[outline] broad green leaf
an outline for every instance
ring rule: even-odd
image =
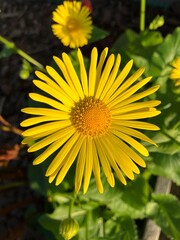
[[[108,220],[105,224],[105,230],[106,236],[110,237],[106,239],[111,239],[132,240],[138,240],[137,226],[136,226],[135,222],[132,218],[128,217],[124,216],[126,217],[120,217],[116,219],[111,220],[113,219]]]
[[[147,31],[143,31],[140,35],[140,40],[143,47],[146,47],[158,45],[163,42],[163,38],[160,32],[158,31],[151,31],[145,30]]]
[[[55,239],[59,240],[63,240],[63,239],[59,233],[59,231],[60,221],[58,220],[56,220],[52,218],[47,214],[42,215],[39,219],[39,222],[43,228],[51,232],[54,236],[55,237],[51,239],[53,240]]]
[[[106,206],[110,211],[110,215],[112,211],[112,213],[117,215],[120,216],[129,216],[134,219],[139,218],[143,218],[144,216],[144,208],[149,198],[149,190],[150,192],[149,186],[147,182],[142,176],[137,176],[134,181],[128,181],[128,185],[127,186],[123,186],[119,181],[118,179],[116,182],[116,186],[113,188],[110,187],[104,178],[103,179],[104,193],[102,194],[98,193],[97,189],[96,188],[95,183],[92,182],[90,187],[88,191],[85,195],[80,195],[80,199],[87,202],[90,200],[99,202],[99,204]]]
[[[94,25],[93,26],[93,30],[92,35],[88,42],[88,43],[92,43],[103,39],[109,35],[109,32],[105,31],[105,30],[98,27]]]
[[[152,174],[160,176],[164,176],[170,179],[176,183],[178,185],[180,185],[180,150],[178,153],[171,155],[170,154],[156,153],[152,154],[153,156],[153,161],[149,162],[148,169]]]
[[[155,76],[156,73],[156,76],[160,75],[162,70],[169,64],[179,55],[180,55],[180,27],[177,27],[173,33],[167,35],[162,44],[159,45],[159,46],[153,54],[152,57],[150,64],[151,65],[150,72],[151,75]]]
[[[154,201],[149,208],[147,212],[148,216],[158,225],[159,225],[164,233],[169,237],[173,239],[180,239],[180,230],[179,226],[180,220],[180,203],[178,199],[174,196],[170,194],[167,195],[163,194],[152,194],[152,198]]]

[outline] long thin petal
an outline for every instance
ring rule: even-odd
[[[69,114],[63,111],[58,110],[54,109],[47,108],[31,107],[26,107],[28,108],[24,108],[20,111],[27,113],[27,114],[47,116],[56,117],[62,117],[62,120],[64,117],[68,118]]]
[[[93,151],[92,149],[93,157],[93,171],[96,183],[97,188],[100,193],[104,193],[102,192],[104,191],[101,179],[101,173],[100,175],[101,171],[99,161],[99,160],[96,147],[94,142],[93,140],[92,145]]]
[[[152,78],[153,77],[148,77],[144,79],[133,86],[126,91],[119,95],[119,96],[117,95],[115,99],[113,98],[114,94],[108,101],[108,104],[106,104],[110,107],[112,107],[119,103],[120,103],[125,100],[129,98],[131,96],[141,88],[149,82]]]
[[[92,174],[93,161],[92,144],[92,138],[87,138],[86,141],[87,141],[86,154],[86,159],[85,163],[84,176],[83,191],[84,195],[87,191],[89,186],[91,174]]]
[[[138,131],[134,129],[123,126],[111,126],[117,129],[119,131],[131,136],[139,139],[150,143],[156,146],[157,148],[157,144],[152,140],[144,134],[139,131]]]
[[[95,89],[96,83],[96,68],[98,55],[97,48],[94,47],[91,53],[90,65],[89,70],[89,96],[94,96]]]
[[[70,77],[74,82],[74,85],[81,99],[85,98],[84,97],[84,95],[81,84],[80,85],[80,81],[73,66],[71,61],[69,57],[66,53],[63,53],[62,56],[63,60],[67,70]]]
[[[64,77],[64,79],[65,79],[72,90],[74,92],[75,92],[76,95],[79,95],[76,89],[74,84],[73,79],[71,79],[68,72],[66,67],[64,63],[60,58],[56,57],[55,59],[54,57],[54,60],[60,69]]]
[[[134,148],[143,155],[145,156],[149,156],[149,152],[148,151],[142,144],[138,142],[134,139],[131,137],[123,133],[116,130],[112,130],[113,133],[118,137],[129,144],[131,146]]]
[[[57,99],[62,102],[64,103],[62,104],[64,104],[71,107],[74,105],[74,101],[73,103],[72,99],[68,98],[63,94],[62,93],[61,91],[58,91],[45,83],[42,82],[37,80],[33,80],[33,83],[40,89]]]
[[[113,150],[110,146],[108,137],[110,136],[105,137],[103,140],[102,138],[102,143],[104,147],[105,150],[106,148],[106,152],[109,157],[108,157],[110,164],[114,170],[119,180],[125,185],[127,185],[127,184],[126,180],[121,171],[115,160],[114,155],[114,151],[111,150]],[[115,149],[114,149],[115,151],[117,150]]]
[[[80,73],[81,79],[80,77],[82,86],[85,96],[88,96],[88,81],[87,74],[84,62],[83,56],[79,48],[77,54],[78,58],[80,67]]]
[[[97,85],[96,84],[96,88],[98,84],[99,84],[99,82],[102,72],[103,65],[106,59],[106,57],[108,53],[108,48],[107,47],[105,48],[104,49],[101,54],[100,57],[97,68],[96,81]]]
[[[141,102],[133,103],[122,107],[120,108],[112,108],[111,110],[112,116],[115,115],[119,115],[123,113],[126,113],[134,111],[135,112],[136,110],[136,112],[140,109],[148,108],[158,106],[161,102],[162,101],[154,100],[149,100],[151,101]]]
[[[70,120],[63,120],[65,121],[60,121],[48,123],[37,126],[30,128],[29,129],[24,131],[22,134],[24,136],[31,136],[41,133],[51,130],[57,131],[55,130],[59,129],[57,130],[70,126],[72,124]]]
[[[119,74],[118,76],[105,96],[103,100],[104,102],[108,102],[108,100],[111,96],[117,89],[125,79],[126,77],[129,73],[131,69],[133,64],[133,60],[130,60],[125,66]]]
[[[104,98],[104,97],[110,89],[115,80],[116,76],[117,76],[120,65],[121,60],[121,56],[119,53],[116,58],[114,66],[110,74],[107,83],[106,81],[106,85],[105,85],[103,90],[100,96],[100,99],[103,100]]]
[[[146,130],[151,130],[155,131],[159,130],[159,127],[151,123],[144,122],[140,121],[122,120],[113,120],[113,124],[124,126],[126,126],[132,128]]]
[[[152,94],[157,91],[160,87],[161,86],[157,85],[155,86],[154,86],[142,92],[135,94],[124,100],[122,102],[118,99],[117,103],[119,104],[115,105],[112,101],[113,105],[113,109],[114,107],[119,108],[129,104],[133,102],[135,102],[143,98]]]
[[[116,98],[125,91],[126,91],[125,94],[127,94],[127,89],[142,75],[145,69],[143,68],[139,68],[136,72],[127,79],[119,88],[111,97],[109,100],[110,101],[114,100]],[[150,77],[151,78],[147,80],[149,80],[152,78]]]
[[[34,144],[30,147],[29,146],[28,152],[33,152],[43,148],[48,145],[49,145],[55,141],[59,139],[59,140],[63,138],[69,133],[71,136],[75,131],[75,130],[73,126],[69,126],[71,127],[64,128],[50,135],[45,138],[44,138],[41,140],[40,140]]]
[[[57,150],[60,149],[61,146],[71,137],[74,132],[72,131],[68,131],[66,135],[59,139],[54,142],[48,147],[33,161],[33,165],[36,165],[42,163],[44,161],[52,154]]]
[[[56,180],[56,185],[58,185],[62,182],[68,171],[71,166],[75,160],[82,145],[82,143],[84,139],[83,137],[78,137],[80,138],[76,140],[78,141],[76,141],[71,149],[71,150],[66,158],[66,161],[64,161],[64,164],[58,174]]]
[[[100,162],[101,162],[102,167],[105,175],[110,186],[113,187],[115,186],[115,183],[114,176],[111,169],[107,156],[104,149],[103,148],[101,142],[102,141],[97,138],[95,139],[94,139],[98,153]]]
[[[22,124],[19,124],[23,127],[27,127],[41,123],[46,122],[53,121],[62,120],[69,119],[69,116],[63,116],[65,117],[59,116],[41,116],[39,117],[34,117],[27,119],[20,123]]]
[[[64,145],[49,166],[46,172],[46,176],[50,176],[59,166],[63,161],[69,153],[71,150],[74,144],[75,144],[79,137],[79,135],[76,131],[74,135],[72,135],[72,136]]]
[[[59,87],[54,81],[45,74],[39,71],[35,71],[36,76],[42,80],[50,86],[55,89],[59,91],[60,88]]]
[[[64,92],[64,94],[73,99],[73,101],[78,101],[79,99],[79,98],[78,94],[74,91],[69,86],[62,78],[55,69],[50,66],[46,66],[46,69],[49,75],[54,79]],[[53,57],[54,59],[57,57]]]
[[[82,146],[79,153],[76,166],[75,181],[75,192],[78,193],[80,189],[82,184],[82,180],[83,178],[85,165],[86,159],[86,142],[85,140],[82,144]]]
[[[107,61],[101,76],[99,82],[98,87],[97,85],[97,90],[95,96],[95,98],[100,98],[100,96],[107,82],[111,71],[115,60],[114,54],[111,54]]]
[[[33,100],[39,102],[47,104],[53,107],[62,111],[69,112],[70,112],[70,108],[64,105],[60,102],[44,96],[40,94],[34,93],[29,93],[29,97]]]

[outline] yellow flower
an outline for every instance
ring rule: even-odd
[[[139,174],[140,172],[138,166],[145,167],[145,162],[138,153],[148,157],[148,150],[138,140],[145,141],[155,145],[157,144],[139,130],[160,130],[157,126],[148,122],[139,120],[153,117],[161,113],[155,107],[161,103],[158,100],[138,101],[156,92],[159,88],[159,85],[153,86],[140,92],[138,90],[145,86],[151,80],[151,76],[142,80],[138,80],[145,70],[142,67],[126,79],[133,65],[133,61],[131,59],[120,72],[119,70],[121,58],[119,54],[115,57],[113,53],[107,58],[108,48],[103,49],[98,61],[98,51],[94,47],[91,53],[89,70],[87,73],[81,51],[78,48],[77,57],[80,67],[78,76],[69,57],[66,53],[62,53],[62,60],[57,57],[53,58],[59,68],[61,75],[51,66],[46,67],[48,75],[36,70],[36,75],[41,80],[33,80],[34,84],[46,94],[30,93],[30,98],[36,102],[45,103],[45,107],[28,107],[21,110],[26,113],[37,116],[24,120],[21,124],[22,127],[30,127],[22,133],[24,137],[23,144],[35,142],[28,150],[30,152],[45,148],[43,152],[33,161],[34,165],[39,164],[46,160],[50,155],[56,152],[56,156],[52,161],[47,169],[46,175],[51,183],[56,177],[56,185],[60,184],[73,163],[76,164],[75,181],[75,191],[78,192],[83,184],[83,192],[87,192],[92,172],[95,178],[97,187],[100,193],[104,192],[100,174],[102,169],[110,186],[114,187],[115,183],[114,172],[121,182],[126,185],[126,181],[125,176],[132,180],[134,179],[134,173]]]
[[[180,86],[180,57],[177,57],[173,63],[172,64],[173,68],[174,67],[172,70],[170,77],[170,79],[175,80],[175,86]]]
[[[71,48],[81,47],[87,44],[92,32],[92,19],[90,15],[90,11],[88,7],[84,6],[82,6],[82,3],[77,1],[64,1],[63,5],[59,5],[53,13],[53,20],[57,23],[52,25],[52,30],[55,36],[58,37],[65,46],[69,46]]]

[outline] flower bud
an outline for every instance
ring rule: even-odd
[[[74,219],[70,218],[66,218],[68,219],[63,220],[60,225],[59,232],[63,237],[65,240],[69,240],[75,236],[78,232],[79,230],[79,226],[78,222]]]

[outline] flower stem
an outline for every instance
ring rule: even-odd
[[[140,30],[141,32],[145,30],[145,14],[146,4],[146,0],[141,0],[140,7]]]
[[[76,198],[76,194],[74,192],[72,199],[70,200],[69,209],[68,217],[71,218],[72,209]]]
[[[6,47],[12,50],[23,58],[27,60],[27,61],[31,63],[37,67],[42,70],[44,69],[43,65],[41,64],[33,58],[26,53],[20,49],[16,47],[14,43],[9,41],[0,35],[0,42],[1,42],[6,45]]]

